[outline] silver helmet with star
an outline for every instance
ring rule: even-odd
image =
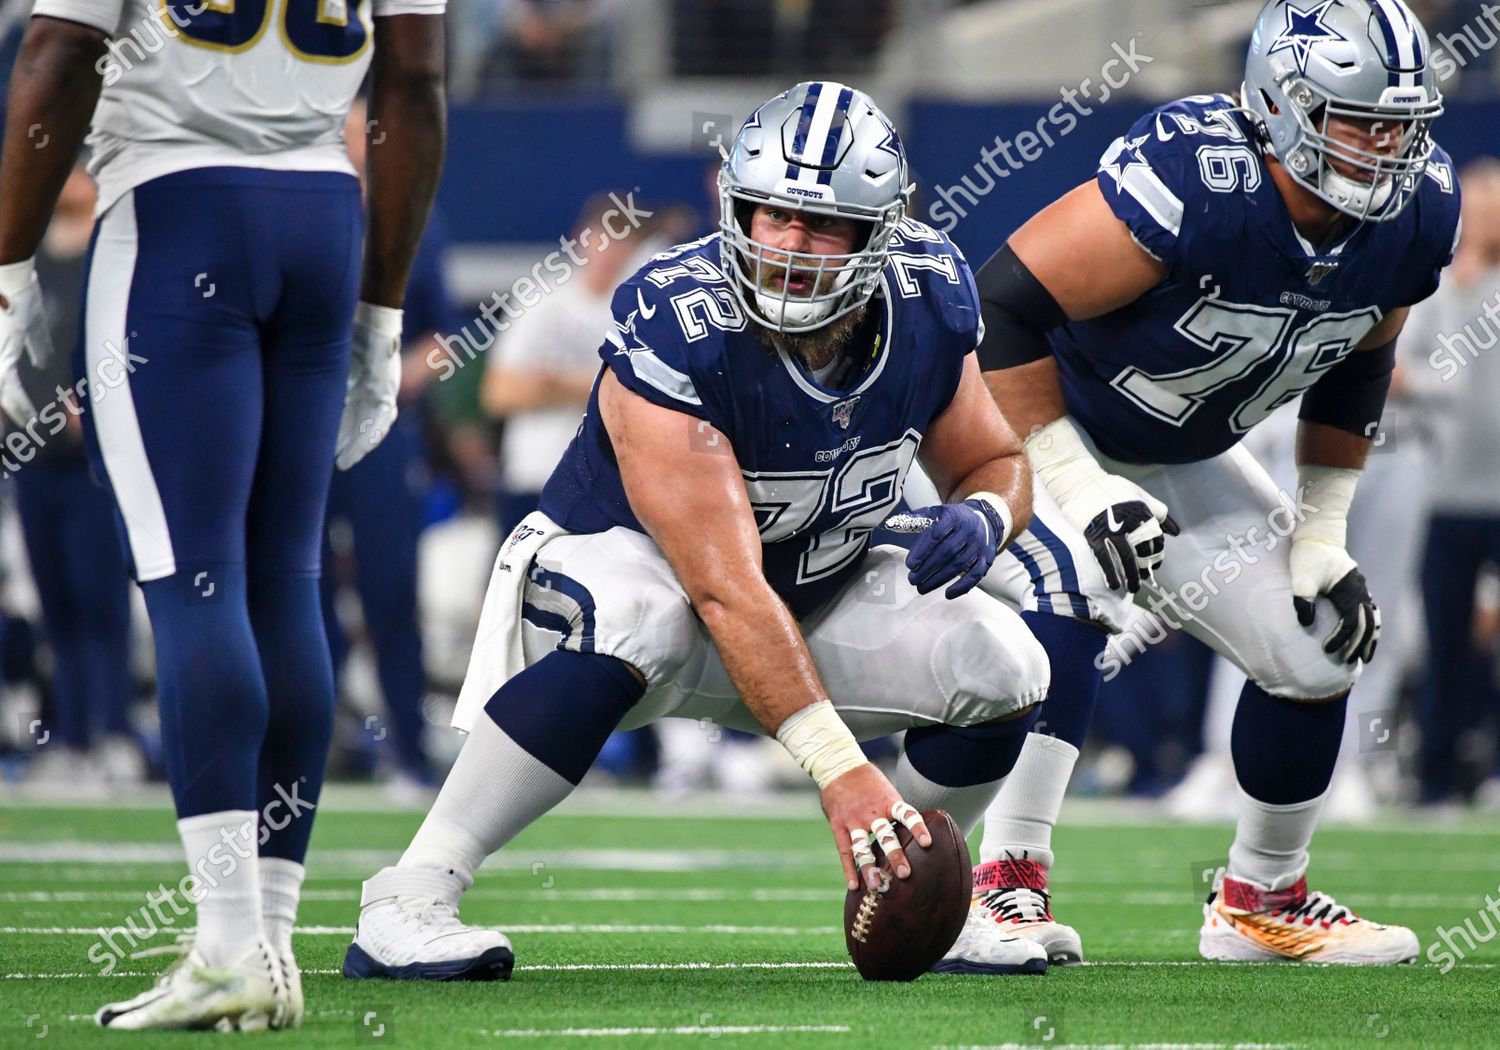
[[[1431,48],[1427,32],[1403,0],[1271,0],[1259,14],[1249,46],[1242,102],[1255,118],[1269,151],[1299,183],[1338,210],[1362,221],[1386,222],[1399,216],[1414,197],[1432,152],[1431,123],[1443,112],[1442,97],[1430,64]],[[1341,140],[1333,131],[1342,123],[1368,132],[1360,147]]]

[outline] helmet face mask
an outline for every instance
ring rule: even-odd
[[[719,173],[721,264],[740,303],[757,322],[777,332],[793,334],[815,331],[866,305],[877,288],[896,226],[904,219],[908,179],[904,148],[889,121],[863,93],[833,82],[801,84],[760,106],[741,129]],[[790,251],[753,240],[750,215],[762,204],[792,212],[825,215],[856,221],[861,231],[851,252],[836,254]],[[805,292],[793,292],[796,282],[810,285]]]
[[[1362,222],[1384,222],[1398,217],[1414,198],[1432,153],[1431,124],[1443,111],[1441,92],[1427,84],[1429,47],[1425,31],[1400,0],[1273,0],[1262,12],[1253,35],[1247,64],[1243,103],[1259,124],[1270,152],[1302,186],[1339,211]],[[1382,149],[1394,134],[1397,149]]]

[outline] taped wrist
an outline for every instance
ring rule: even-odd
[[[1300,420],[1328,425],[1364,437],[1374,439],[1382,415],[1395,365],[1395,339],[1377,348],[1350,353],[1320,377],[1302,396],[1299,413]]]
[[[9,299],[29,286],[35,267],[35,257],[15,263],[0,265],[0,295]]]
[[[402,309],[383,306],[360,300],[357,305],[353,323],[367,328],[387,340],[395,340],[394,346],[399,350],[404,313]]]
[[[1024,446],[1034,470],[1051,495],[1061,503],[1067,502],[1076,491],[1084,485],[1103,476],[1105,472],[1083,442],[1077,430],[1068,417],[1064,416],[1038,429],[1026,438]]]
[[[1306,541],[1321,542],[1342,549],[1347,548],[1347,518],[1360,474],[1359,470],[1316,465],[1299,466],[1298,522],[1293,531],[1293,542]]]
[[[1067,315],[1050,292],[1006,243],[980,270],[976,278],[985,335],[976,353],[982,370],[991,371],[1017,366],[1048,357],[1051,352],[1045,334],[1068,321]]]
[[[829,700],[822,700],[809,705],[790,716],[776,732],[776,737],[802,769],[809,774],[821,790],[838,777],[869,761]]]

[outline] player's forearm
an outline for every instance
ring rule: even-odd
[[[1317,466],[1355,470],[1362,470],[1373,442],[1371,437],[1362,436],[1330,425],[1301,420],[1298,427],[1296,461],[1299,466]]]
[[[446,135],[446,106],[444,96],[443,17],[433,15],[400,15],[375,20],[376,54],[369,109],[368,144],[368,217],[361,298],[376,305],[402,307],[410,271],[429,217],[442,166]]]
[[[960,502],[977,493],[991,493],[1000,497],[1011,511],[1010,536],[1017,535],[1029,525],[1032,508],[1032,470],[1025,454],[1018,450],[1014,453],[988,462],[960,481],[951,493],[945,494],[946,502]]]
[[[29,24],[10,80],[3,150],[0,160],[0,265],[30,259],[37,251],[64,183],[74,165],[97,101],[102,77],[94,68],[105,49],[105,35],[92,27],[48,17],[34,17]]]
[[[1009,368],[984,372],[985,385],[1012,427],[1023,440],[1041,428],[1067,414],[1055,360],[1050,357]]]
[[[749,710],[772,736],[790,716],[811,704],[828,698],[796,619],[762,576],[758,581],[746,577],[721,577],[711,585],[688,587],[696,609],[712,637],[730,679]]]

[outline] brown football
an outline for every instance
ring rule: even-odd
[[[955,943],[966,921],[971,900],[972,872],[968,848],[960,830],[947,811],[933,810],[922,813],[934,842],[928,850],[914,844],[910,831],[898,824],[895,831],[912,869],[910,878],[895,879],[877,845],[874,852],[888,884],[884,892],[861,889],[847,893],[844,911],[846,945],[856,968],[865,980],[911,981],[929,971]]]

